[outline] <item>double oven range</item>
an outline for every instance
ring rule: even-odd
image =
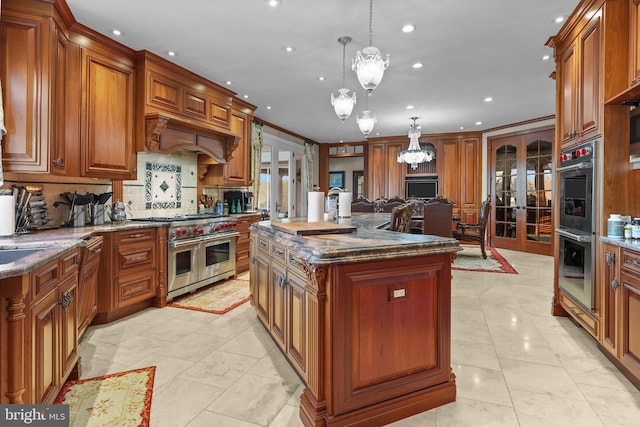
[[[149,220],[169,223],[167,242],[167,302],[179,296],[207,285],[236,275],[236,237],[240,234],[235,231],[236,221],[227,215],[208,215],[190,215],[178,217],[166,217],[145,218]]]
[[[558,169],[560,210],[559,221],[559,228],[555,230],[559,238],[559,249],[558,286],[566,294],[587,310],[592,312],[595,308],[594,277],[593,270],[595,251],[595,228],[596,220],[595,207],[596,195],[594,159],[598,141],[594,140],[562,152],[560,156]]]

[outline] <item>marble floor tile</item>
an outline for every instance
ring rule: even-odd
[[[463,398],[458,398],[456,402],[444,405],[435,409],[436,415],[436,427],[476,427],[480,426],[493,427],[509,427],[518,426],[518,420],[515,411],[513,407],[499,405]]]
[[[461,397],[505,406],[513,406],[505,380],[501,371],[464,365],[454,364],[452,367],[456,375],[457,397]]]
[[[141,335],[155,339],[167,340],[172,342],[176,342],[188,334],[203,328],[202,323],[173,318],[169,321],[163,322],[142,332]]]
[[[249,369],[248,373],[269,378],[282,380],[289,382],[298,382],[301,386],[302,383],[295,372],[279,349],[274,347],[254,365]],[[302,389],[299,394],[301,394]]]
[[[208,411],[205,410],[199,413],[190,423],[185,426],[189,427],[257,427],[259,424],[252,423]]]
[[[196,363],[180,374],[180,377],[186,379],[218,387],[228,388],[233,384],[254,365],[256,364],[259,359],[251,357],[217,351],[214,351],[208,356]]]
[[[495,335],[493,340],[498,357],[501,358],[526,361],[559,366],[561,365],[560,361],[556,355],[546,343],[540,343],[536,341],[531,341],[498,335]]]
[[[604,425],[596,413],[588,402],[564,398],[554,395],[542,393],[536,393],[522,390],[512,389],[511,394],[518,419],[521,427],[538,427],[542,426],[555,427],[577,426],[584,427],[603,427]]]
[[[515,389],[548,394],[578,400],[584,400],[584,397],[573,380],[565,369],[561,366],[555,366],[509,359],[502,359],[501,357],[500,362],[507,385],[510,390]]]
[[[458,364],[496,370],[500,370],[500,364],[493,345],[454,340],[452,338],[451,343],[451,358],[452,364]]]
[[[208,406],[214,400],[224,392],[223,388],[214,387],[200,383],[186,380],[181,378],[174,378],[154,392],[150,418],[152,427],[169,427],[182,426],[186,425]]]
[[[625,391],[612,389],[596,385],[584,384],[578,384],[578,386],[585,396],[587,400],[603,422],[606,427],[627,427],[640,425],[640,391]]]
[[[227,339],[198,333],[192,333],[175,342],[159,350],[159,354],[166,356],[193,362],[198,362],[219,348],[228,341]]]
[[[268,426],[276,417],[298,386],[298,382],[289,382],[247,374],[240,378],[209,406],[207,410],[264,426]]]
[[[281,410],[275,418],[270,424],[269,427],[305,427],[300,418],[300,410],[299,406],[295,406],[286,404]]]
[[[601,354],[599,358],[585,358],[561,357],[560,361],[569,374],[577,384],[587,384],[612,389],[628,391],[637,391],[637,389],[625,378],[623,374],[608,361],[605,356]]]
[[[265,330],[247,328],[235,337],[229,340],[219,348],[219,351],[242,355],[258,358],[262,358],[266,354],[275,347],[275,343]]]

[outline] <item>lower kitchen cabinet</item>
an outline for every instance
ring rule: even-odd
[[[251,245],[254,249],[251,261],[250,269],[251,285],[251,303],[255,307],[258,317],[264,325],[269,325],[270,309],[269,307],[270,293],[269,279],[270,275],[270,262],[268,256],[269,241],[263,237],[251,237]]]
[[[166,302],[166,229],[162,227],[146,227],[112,232],[103,234],[105,250],[101,258],[98,274],[98,311],[93,323],[107,323],[151,306],[163,306]]]
[[[603,314],[602,339],[599,346],[628,379],[640,388],[640,253],[626,248],[622,248],[604,243],[605,262],[604,268],[603,299],[604,303]]]
[[[80,265],[78,291],[78,299],[79,303],[78,312],[78,336],[82,336],[88,325],[90,325],[97,313],[97,303],[98,273],[100,262],[100,255],[102,251],[103,240],[103,236],[93,236],[82,249],[81,261]]]
[[[249,228],[253,222],[259,221],[261,217],[258,213],[255,215],[243,215],[236,220],[236,225],[235,229],[239,234],[236,241],[236,272],[241,273],[250,269],[250,259],[249,255],[250,249],[250,240],[249,242],[250,235]]]

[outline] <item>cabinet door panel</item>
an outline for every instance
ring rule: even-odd
[[[640,0],[632,0],[630,3],[630,33],[631,55],[630,62],[631,70],[630,79],[631,85],[637,85],[640,81]]]
[[[438,159],[438,167],[440,168],[439,194],[454,202],[454,208],[458,208],[460,204],[459,190],[460,174],[459,165],[460,149],[457,139],[450,141],[444,141]]]
[[[225,172],[225,180],[231,183],[235,183],[239,185],[250,185],[250,159],[249,155],[250,151],[250,133],[247,128],[248,123],[246,115],[234,111],[231,117],[231,126],[230,131],[241,136],[238,146],[232,153],[233,157],[229,163],[224,166]]]
[[[560,134],[562,139],[562,143],[570,143],[574,140],[577,120],[576,116],[577,104],[577,64],[576,45],[573,44],[563,53],[560,72],[560,82],[562,89],[562,94],[560,104],[561,116],[560,127],[561,125]]]
[[[596,18],[589,28],[585,30],[584,34],[580,37],[581,45],[580,49],[581,61],[580,92],[582,97],[579,103],[580,128],[581,136],[586,139],[591,134],[597,134],[599,120],[600,102],[600,42],[601,38],[600,33],[600,19]]]
[[[386,183],[386,154],[385,144],[369,144],[368,169],[368,192],[367,197],[373,200],[385,196],[387,192]]]
[[[134,72],[132,68],[109,58],[101,54],[83,49],[83,92],[82,137],[85,152],[83,157],[84,163],[83,171],[85,176],[100,177],[129,177],[134,169],[134,130],[133,125],[134,111]]]
[[[287,292],[287,314],[288,322],[286,343],[288,356],[296,366],[297,371],[302,375],[306,374],[307,363],[306,358],[306,327],[307,323],[306,312],[306,296],[305,292],[306,280],[295,275],[289,272]]]
[[[636,377],[640,376],[640,279],[622,272],[622,326],[620,357],[622,362]]]
[[[406,164],[397,162],[397,154],[405,148],[406,143],[398,143],[396,144],[389,144],[387,147],[387,155],[388,163],[385,169],[387,172],[387,196],[390,198],[397,196],[401,198],[404,198],[405,191],[404,184],[406,169]]]
[[[285,293],[286,271],[284,267],[272,260],[271,264],[270,287],[272,292],[271,307],[271,323],[270,325],[272,334],[276,340],[277,344],[284,348],[285,344],[286,312],[286,298]]]
[[[257,255],[255,250],[252,256],[252,263],[251,278],[255,285],[252,296],[258,317],[267,328],[269,327],[269,316],[270,312],[269,307],[270,294],[269,277],[269,260],[263,255]]]
[[[59,308],[60,312],[60,332],[59,336],[60,356],[60,370],[62,379],[67,378],[74,367],[78,357],[78,332],[77,328],[78,310],[77,276],[73,275],[60,285],[58,297],[59,301],[66,300],[68,303],[61,304]]]
[[[32,309],[32,385],[31,389],[34,395],[28,400],[35,403],[50,402],[56,397],[59,373],[58,357],[56,351],[56,343],[58,339],[58,313],[56,309],[58,301],[58,295],[57,290],[53,290]]]

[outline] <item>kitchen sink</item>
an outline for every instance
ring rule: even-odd
[[[44,248],[31,248],[27,249],[0,249],[0,265],[4,264],[8,264],[21,259],[42,250]]]

